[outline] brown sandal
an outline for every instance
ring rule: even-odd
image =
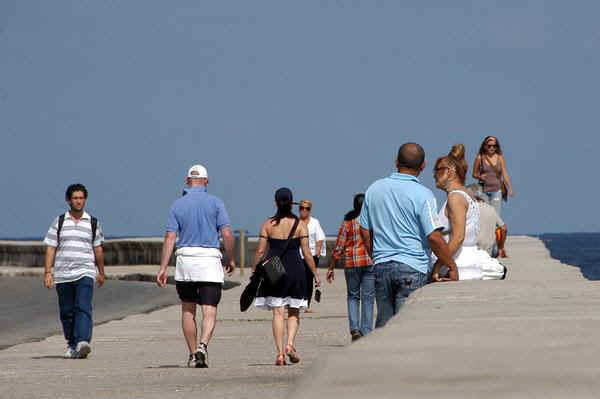
[[[290,345],[287,345],[285,351],[291,363],[296,363],[300,362],[300,358],[294,346]]]

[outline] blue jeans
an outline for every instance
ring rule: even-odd
[[[422,273],[403,263],[392,261],[375,264],[375,283],[377,306],[377,318],[375,326],[377,328],[383,327],[400,309],[409,295],[417,289],[423,286],[427,283],[427,274]]]
[[[365,266],[363,267],[356,267],[344,269],[347,288],[347,299],[348,315],[350,331],[359,331],[364,336],[370,333],[373,328],[373,323],[375,292],[375,283],[374,266]]]
[[[499,217],[501,213],[502,192],[501,191],[497,191],[495,192],[485,192],[485,199],[487,203],[493,207],[498,215]]]
[[[60,313],[60,318],[62,325],[65,338],[69,346],[74,348],[79,342],[83,341],[90,342],[92,337],[92,329],[93,325],[92,316],[92,302],[94,287],[94,280],[89,277],[84,277],[76,281],[56,284]]]

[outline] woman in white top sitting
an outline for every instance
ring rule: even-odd
[[[464,145],[459,144],[454,146],[448,155],[437,160],[434,169],[434,176],[437,188],[444,190],[448,196],[447,200],[441,209],[439,215],[450,251],[458,267],[459,280],[475,280],[504,279],[506,272],[506,268],[486,252],[477,248],[477,241],[479,230],[479,208],[464,186],[468,166],[464,158]],[[447,268],[433,256],[433,263],[432,281],[446,281]]]

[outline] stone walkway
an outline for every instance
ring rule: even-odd
[[[270,313],[253,309],[245,313],[239,312],[239,296],[242,290],[241,286],[224,291],[219,311],[219,319],[215,336],[209,347],[210,369],[189,369],[183,367],[187,360],[187,351],[180,328],[180,307],[173,306],[148,314],[142,314],[96,326],[94,330],[93,352],[87,360],[66,360],[59,357],[66,349],[63,336],[54,336],[40,342],[19,345],[0,351],[0,398],[188,398],[192,395],[210,398],[281,398],[294,387],[297,380],[314,360],[338,351],[349,343],[347,327],[343,271],[339,271],[337,283],[323,287],[323,298],[321,304],[317,304],[313,315],[303,315],[296,346],[303,360],[295,366],[274,367],[275,351],[272,339]],[[138,274],[145,267],[135,267],[130,270]]]
[[[178,306],[107,323],[95,328],[94,351],[88,360],[64,360],[56,356],[64,351],[64,338],[55,336],[41,342],[19,345],[0,352],[0,398],[174,398],[196,396],[211,398],[281,398],[291,391],[295,398],[536,398],[596,398],[600,389],[600,346],[595,334],[600,328],[600,283],[585,280],[577,269],[552,260],[541,241],[528,237],[510,237],[508,244],[510,273],[506,281],[464,282],[428,285],[414,294],[398,316],[384,328],[352,345],[348,345],[344,278],[339,270],[337,283],[323,288],[323,301],[312,316],[303,317],[297,346],[303,358],[299,365],[275,368],[270,314],[262,311],[239,312],[238,301],[242,286],[224,292],[215,339],[209,347],[211,369],[184,369],[187,353],[181,333]]]
[[[600,328],[600,282],[584,280],[578,268],[562,264],[552,259],[541,241],[530,237],[510,237],[507,248],[509,252],[509,275],[506,281],[477,281],[427,285],[411,297],[410,302],[385,328],[347,348],[319,361],[304,378],[304,390],[296,392],[295,398],[488,398],[598,398],[600,394],[600,344],[596,335]]]

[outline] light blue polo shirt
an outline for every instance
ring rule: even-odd
[[[422,185],[416,176],[395,172],[391,176],[375,181],[366,192],[359,220],[361,227],[372,231],[373,243],[373,260],[375,264],[391,261],[403,262],[421,273],[427,273],[431,251],[427,237],[436,230],[442,228],[437,212],[437,202],[431,190]]]
[[[175,201],[170,210],[167,225],[167,232],[176,232],[179,236],[176,244],[176,248],[187,247],[220,248],[219,234],[219,230],[226,226],[230,226],[230,221],[224,203],[217,197],[207,193],[207,188],[203,186],[199,186],[184,190],[184,196]]]

